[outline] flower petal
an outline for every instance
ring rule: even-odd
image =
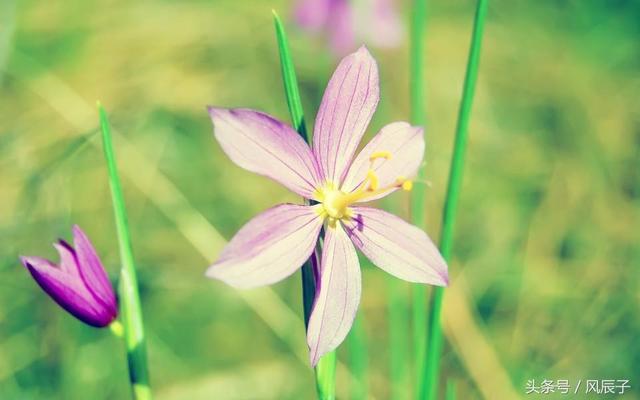
[[[361,274],[355,249],[341,225],[337,224],[335,228],[327,228],[325,237],[320,270],[320,282],[316,285],[317,289],[314,304],[308,325],[307,340],[310,350],[310,359],[312,366],[316,365],[321,356],[337,348],[347,335],[353,323],[359,305],[361,294]]]
[[[376,265],[391,274],[406,281],[444,286],[448,284],[447,264],[425,232],[394,215],[381,210],[365,207],[353,207],[354,218],[345,224],[347,232],[357,247]]]
[[[85,283],[86,287],[96,298],[99,301],[116,316],[118,312],[117,307],[117,303],[113,287],[108,277],[101,261],[89,239],[79,226],[74,225],[72,230],[73,232],[75,252],[77,258],[79,275]]]
[[[286,278],[298,269],[310,256],[314,249],[323,222],[314,207],[289,204],[282,204],[265,211],[252,219],[238,231],[222,252],[219,259],[207,270],[206,275],[211,278],[219,279],[232,286],[240,288],[249,288],[271,284]]]
[[[377,106],[379,98],[379,81],[377,64],[364,46],[357,51],[344,58],[338,66],[327,86],[315,121],[313,143],[313,151],[323,172],[323,178],[339,186],[344,176],[354,154]]]
[[[400,178],[411,179],[416,175],[423,159],[425,147],[423,128],[412,126],[405,122],[394,122],[383,127],[377,135],[366,145],[353,162],[344,181],[341,191],[350,192],[356,189],[365,179],[370,168],[374,170],[381,188],[391,186]],[[387,152],[391,155],[389,159],[381,158],[371,162],[370,157],[376,153]],[[391,192],[385,192],[378,196],[370,197],[365,201],[369,201],[383,197]]]
[[[53,244],[54,247],[58,252],[60,260],[59,268],[63,271],[72,275],[79,276],[78,263],[75,251],[70,244],[65,241],[61,239],[58,242]]]
[[[282,184],[294,192],[306,198],[312,198],[315,190],[319,185],[319,169],[310,148],[300,136],[289,126],[266,114],[257,111],[246,109],[228,109],[209,107],[208,110],[214,125],[214,135],[224,151],[237,165],[250,171],[269,177]]]
[[[22,264],[30,271],[34,279],[45,292],[57,303],[67,311],[82,321],[90,325],[97,327],[103,327],[108,325],[115,319],[115,315],[111,311],[95,301],[94,296],[87,290],[79,276],[70,274],[65,272],[49,261],[38,257],[21,257]]]
[[[354,49],[356,40],[355,37],[354,22],[352,6],[346,1],[333,2],[330,12],[331,17],[327,21],[327,28],[329,36],[329,43],[334,53],[340,56],[344,56]]]
[[[330,14],[330,9],[333,3],[333,0],[301,0],[295,10],[295,20],[300,26],[311,31],[317,31],[323,28],[328,21],[328,18]]]

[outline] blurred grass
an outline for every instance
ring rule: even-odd
[[[275,7],[286,21],[290,1],[237,1],[43,2],[28,0],[0,4],[0,111],[0,301],[0,399],[120,399],[128,394],[124,353],[109,333],[86,328],[61,312],[36,287],[16,261],[19,253],[55,257],[49,244],[77,221],[89,233],[113,277],[118,269],[117,246],[100,152],[93,133],[97,126],[92,105],[97,98],[110,105],[118,153],[129,172],[123,178],[141,281],[153,380],[160,399],[185,398],[204,399],[221,392],[238,399],[310,399],[314,391],[312,374],[305,362],[298,276],[273,287],[278,295],[263,305],[261,291],[239,292],[202,278],[208,259],[215,256],[223,242],[254,214],[278,202],[298,200],[277,185],[234,167],[213,141],[205,104],[258,108],[287,120],[287,110],[281,84],[270,10]],[[527,379],[629,378],[633,387],[640,365],[639,310],[640,220],[640,112],[637,107],[640,61],[639,3],[632,1],[609,2],[493,0],[490,7],[477,92],[453,266],[453,285],[463,285],[469,319],[448,324],[453,346],[443,354],[443,374],[457,380],[457,399],[480,399],[483,392],[475,377],[474,350],[460,323],[471,323],[521,396]],[[430,115],[427,150],[427,231],[437,236],[474,2],[433,0],[429,4],[426,79]],[[362,328],[369,346],[369,392],[382,400],[390,396],[385,273],[364,265]],[[309,123],[335,63],[320,42],[289,28]],[[369,132],[408,114],[406,47],[384,52],[372,49],[380,64],[383,107],[375,117]],[[338,393],[348,391],[348,379],[338,370]],[[407,215],[408,198],[396,194],[397,207]],[[338,357],[347,360],[347,344]],[[635,390],[627,398],[640,398]]]

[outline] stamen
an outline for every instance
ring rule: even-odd
[[[399,187],[406,191],[408,191],[412,190],[413,186],[413,181],[408,179],[403,176],[399,176],[396,180],[397,187]]]
[[[386,160],[387,160],[391,159],[392,155],[391,152],[387,151],[380,151],[372,153],[369,159],[371,163],[377,159],[383,158]]]
[[[334,188],[336,187],[329,183],[324,187],[317,190],[315,194],[317,199],[323,204],[319,205],[317,212],[319,216],[327,221],[329,227],[334,228],[337,222],[344,219],[349,219],[353,217],[353,212],[350,206],[356,202],[367,201],[382,194],[385,194],[397,189],[408,191],[412,190],[414,182],[402,176],[397,177],[394,182],[381,188],[380,184],[380,179],[373,168],[370,168],[359,186],[353,191],[346,193]],[[387,159],[391,157],[390,152],[380,152],[372,154],[371,159],[383,158]]]
[[[366,180],[368,180],[369,184],[368,191],[374,191],[378,189],[379,187],[379,180],[377,176],[374,171],[371,169],[367,171],[367,176]]]

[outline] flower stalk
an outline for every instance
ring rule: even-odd
[[[277,13],[273,10],[274,21],[281,65],[281,72],[290,116],[293,127],[307,143],[311,144],[311,137],[307,132],[296,74],[289,48],[287,36],[283,25]],[[316,388],[320,400],[331,400],[335,398],[336,357],[335,350],[321,357],[315,369]],[[311,258],[304,263],[301,269],[303,300],[305,327],[308,327],[316,287],[314,269],[319,267],[318,257],[323,252],[319,241]]]
[[[477,5],[466,72],[456,130],[455,139],[443,216],[440,249],[442,255],[448,263],[451,258],[453,239],[453,234],[462,181],[468,135],[468,129],[478,72],[483,31],[488,1],[484,0],[478,0]],[[427,349],[425,373],[421,383],[420,398],[430,400],[437,399],[442,341],[441,315],[444,292],[442,287],[436,287],[432,294],[429,318],[429,331],[427,337]]]
[[[98,103],[98,108],[105,156],[108,172],[114,210],[116,227],[120,251],[121,267],[119,287],[119,294],[124,338],[126,346],[130,380],[132,387],[132,392],[134,400],[151,400],[152,396],[149,384],[149,377],[147,363],[145,336],[140,303],[136,270],[127,219],[127,215],[114,152],[112,144],[110,125],[104,108]]]

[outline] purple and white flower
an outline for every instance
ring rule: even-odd
[[[62,239],[53,244],[60,256],[59,266],[44,258],[29,256],[20,257],[22,263],[30,272],[37,283],[60,306],[80,320],[89,325],[96,327],[105,327],[111,324],[116,318],[118,314],[117,300],[112,286],[101,262],[94,248],[85,234],[77,225],[73,227],[74,247]]]
[[[371,0],[365,1],[343,0],[300,0],[295,11],[296,22],[305,29],[313,33],[322,32],[327,35],[331,47],[336,54],[343,55],[353,50],[357,42],[367,42],[379,47],[397,47],[401,42],[403,31],[401,20],[394,7],[393,0]]]
[[[241,228],[224,249],[219,258],[207,271],[207,277],[221,280],[234,287],[249,288],[275,283],[294,273],[312,254],[324,226],[324,243],[317,277],[315,297],[307,333],[311,364],[315,365],[322,355],[336,348],[345,338],[353,323],[361,296],[361,274],[356,247],[376,265],[391,274],[406,281],[445,286],[448,282],[447,265],[426,233],[389,213],[362,204],[385,196],[397,190],[411,190],[412,180],[422,162],[425,146],[422,129],[401,121],[387,125],[355,156],[356,151],[379,101],[379,81],[377,64],[364,46],[341,61],[328,84],[315,123],[312,148],[288,125],[264,113],[248,109],[229,109],[212,107],[208,109],[214,125],[214,135],[224,151],[236,164],[250,171],[267,176],[314,203],[310,205],[280,204],[258,215]]]

